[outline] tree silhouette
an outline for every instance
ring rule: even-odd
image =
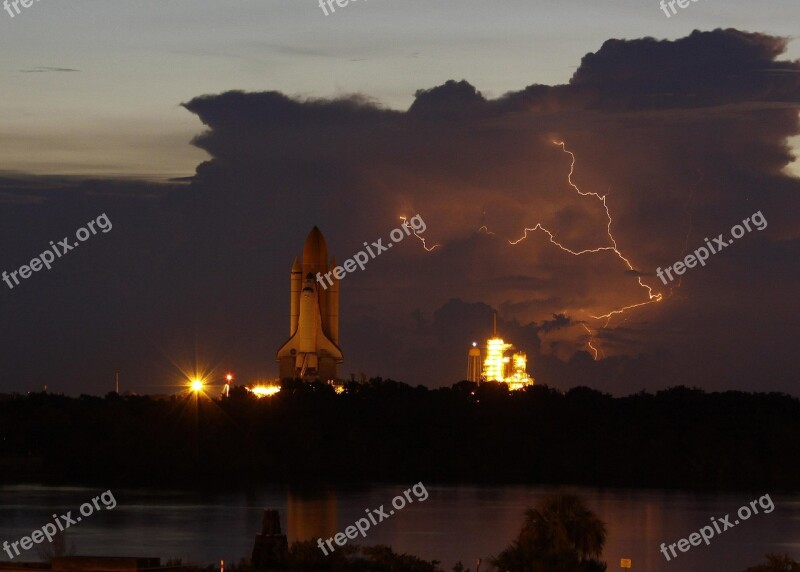
[[[525,521],[517,539],[492,562],[502,572],[509,570],[516,572],[599,572],[606,570],[606,565],[598,560],[606,542],[606,525],[588,508],[580,497],[572,494],[561,493],[547,496],[538,507],[527,511]]]
[[[800,572],[800,564],[785,554],[784,555],[774,554],[766,554],[767,564],[764,564],[753,567],[747,569],[746,572]]]

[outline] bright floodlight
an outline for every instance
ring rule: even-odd
[[[281,388],[279,386],[269,385],[257,385],[247,389],[258,398],[266,397],[274,395],[279,392]]]
[[[196,378],[191,380],[190,386],[191,390],[195,392],[199,392],[203,390],[204,386],[203,380],[199,379]]]
[[[226,375],[226,379],[228,382],[232,381],[233,377],[233,375],[229,373],[229,374]]]

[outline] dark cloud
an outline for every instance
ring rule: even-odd
[[[459,116],[469,116],[486,109],[486,99],[474,87],[464,80],[457,82],[449,79],[445,84],[429,89],[418,90],[415,94],[415,99],[408,112],[410,116],[423,118],[434,121],[441,120],[451,120]]]
[[[342,281],[342,345],[347,359],[341,373],[391,376],[412,383],[447,386],[465,375],[467,346],[490,335],[494,308],[502,336],[530,355],[536,380],[560,387],[591,385],[616,393],[674,385],[794,390],[790,345],[800,332],[792,317],[797,314],[799,228],[794,216],[800,184],[782,171],[792,159],[786,139],[800,132],[800,63],[780,61],[786,39],[734,30],[714,30],[674,41],[610,40],[584,60],[568,85],[535,85],[489,100],[465,80],[420,90],[408,112],[389,111],[361,94],[337,99],[296,99],[277,92],[208,94],[183,104],[209,128],[193,142],[211,155],[188,185],[153,186],[94,182],[35,189],[25,182],[2,181],[4,208],[0,230],[3,267],[8,271],[26,262],[45,246],[105,211],[114,223],[114,231],[92,239],[49,271],[2,295],[11,339],[3,356],[19,389],[47,380],[98,392],[120,366],[136,388],[157,391],[173,371],[170,362],[202,361],[236,369],[241,378],[275,375],[274,353],[287,334],[289,269],[311,227],[318,224],[339,262],[399,226],[401,216],[421,214],[428,227],[422,237],[442,247],[428,253],[413,235]],[[765,231],[750,233],[671,286],[662,285],[654,269],[667,266],[760,209],[770,224]],[[664,296],[663,302],[601,319],[592,318],[648,300],[640,280]]]
[[[80,70],[68,68],[52,67],[36,67],[36,68],[17,70],[22,73],[36,73],[59,72],[79,72]]]
[[[612,111],[683,108],[698,108],[742,102],[763,101],[798,102],[798,79],[790,74],[800,70],[800,62],[775,61],[786,50],[788,39],[730,29],[718,29],[710,32],[695,31],[687,37],[673,41],[648,38],[629,40],[608,39],[597,52],[587,54],[568,85],[554,87],[535,85],[517,93],[508,94],[504,101],[511,108],[526,109],[530,107],[558,109],[574,107]]]
[[[569,317],[562,314],[554,314],[552,320],[546,320],[542,322],[541,326],[539,326],[539,330],[545,333],[555,330],[567,327],[572,325],[572,321]]]

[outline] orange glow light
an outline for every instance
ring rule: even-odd
[[[278,386],[270,385],[272,386],[264,385],[257,385],[247,389],[258,398],[266,397],[274,395],[282,389]]]

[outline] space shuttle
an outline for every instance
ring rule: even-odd
[[[337,364],[344,362],[339,343],[339,280],[330,274],[333,283],[324,288],[317,279],[317,275],[332,272],[336,265],[334,258],[328,266],[327,243],[316,225],[306,238],[301,263],[296,257],[291,270],[290,327],[290,337],[277,352],[281,380],[299,378],[309,381],[318,380],[325,381],[337,379]]]

